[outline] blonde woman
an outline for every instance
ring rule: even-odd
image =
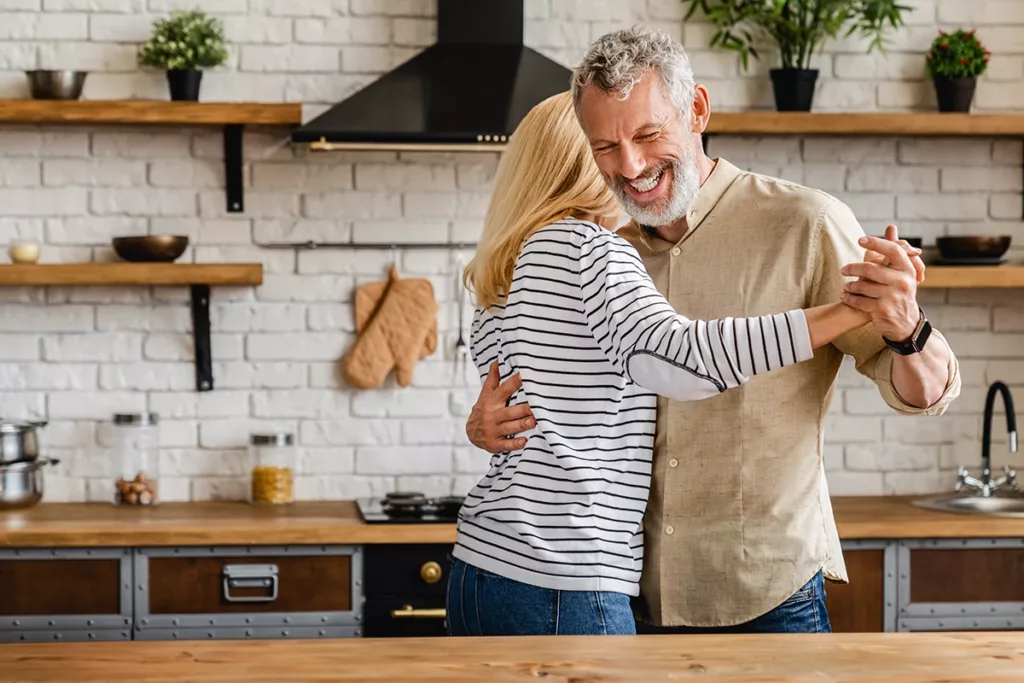
[[[809,359],[816,348],[869,321],[867,316],[841,303],[753,318],[693,321],[675,312],[654,286],[633,247],[612,232],[620,207],[594,164],[588,144],[574,117],[569,92],[540,102],[521,122],[500,164],[480,246],[464,277],[477,302],[470,343],[473,359],[483,376],[496,361],[502,379],[519,372],[522,385],[509,404],[528,403],[536,420],[523,449],[493,455],[489,471],[468,495],[460,516],[447,597],[448,630],[451,635],[635,634],[629,597],[637,595],[643,555],[642,520],[648,498],[658,393],[679,401],[702,400],[742,384],[752,377]]]

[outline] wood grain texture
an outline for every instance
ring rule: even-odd
[[[108,263],[27,264],[0,265],[0,286],[93,285],[181,285],[196,284],[219,285],[261,285],[263,278],[262,264],[256,263],[205,264],[171,263],[142,263],[114,262]]]
[[[1024,266],[1014,265],[1004,265],[1002,266],[928,266],[926,272],[926,280],[918,287],[931,289],[946,288],[1013,288],[1024,287]]]
[[[1024,602],[1024,542],[1021,548],[912,549],[910,553],[911,575],[911,601],[915,603],[1008,602]]]
[[[254,556],[233,557],[148,557],[149,579],[149,611],[152,615],[275,612],[297,613],[301,612],[348,611],[352,608],[351,561],[349,557],[327,556]],[[223,587],[223,566],[240,564],[259,565],[274,564],[278,570],[278,595],[273,601],[233,602],[226,599]],[[270,589],[232,588],[231,596],[256,597],[270,596]]]
[[[26,616],[35,615],[95,615],[120,613],[120,559],[20,559],[0,560],[0,586],[5,587],[0,605],[0,615]]]
[[[281,507],[250,506],[243,502],[164,503],[154,508],[122,508],[103,503],[44,503],[28,509],[5,511],[0,517],[0,547],[58,547],[151,546],[239,544],[408,544],[455,543],[454,524],[365,525],[353,501],[309,501]],[[839,533],[843,539],[962,538],[1024,538],[1024,519],[960,515],[919,509],[910,505],[911,497],[837,497],[832,499]]]
[[[958,114],[933,112],[913,113],[823,113],[756,111],[737,112],[713,112],[706,132],[711,134],[782,135],[865,135],[947,136],[951,137],[972,136],[993,136],[1024,137],[1024,114]]]
[[[99,100],[53,101],[24,99],[26,100],[0,100],[0,123],[69,123],[208,125],[242,124],[263,125],[297,125],[302,122],[301,104],[251,103],[182,102],[136,100]]]
[[[850,580],[848,584],[827,583],[825,588],[826,592],[826,604],[833,633],[879,633],[884,631],[884,550],[850,550],[843,553]]]
[[[542,680],[548,683],[595,681],[622,683],[680,680],[757,683],[788,681],[806,683],[868,681],[875,683],[919,683],[991,681],[1019,683],[1024,666],[1024,633],[892,633],[888,634],[814,634],[570,637],[357,639],[311,641],[142,642],[13,644],[0,646],[0,683],[55,683],[108,681],[142,683],[189,681],[193,683],[340,681],[386,681],[390,683],[434,681],[485,681],[489,683]]]
[[[364,523],[353,501],[317,501],[296,503],[288,506],[251,506],[243,502],[166,503],[153,508],[122,508],[102,503],[80,504],[68,503],[42,504],[23,510],[5,511],[0,517],[0,546],[33,547],[65,547],[210,545],[291,544],[455,543],[455,526],[450,524],[370,525]]]

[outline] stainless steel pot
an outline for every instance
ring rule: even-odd
[[[17,462],[34,461],[39,457],[39,444],[36,430],[47,425],[47,421],[26,421],[14,422],[0,421],[0,465]]]
[[[56,465],[60,461],[56,459],[45,458],[28,462],[0,465],[0,510],[30,507],[42,499],[44,491],[44,483],[43,468],[49,465]]]

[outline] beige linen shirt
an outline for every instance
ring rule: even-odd
[[[844,353],[855,357],[857,370],[876,384],[884,401],[899,413],[938,415],[961,391],[957,360],[951,355],[948,384],[940,401],[924,411],[903,402],[891,383],[892,353],[869,324],[816,351],[812,360],[752,379],[745,385],[699,403],[659,399],[652,483],[645,519],[645,559],[641,583],[640,618],[660,626],[722,626],[746,622],[777,607],[821,569],[832,581],[848,581],[827,487],[822,458],[825,420]],[[839,301],[846,278],[839,273],[842,265],[864,259],[857,241],[864,233],[849,207],[828,194],[774,178],[743,171],[721,158],[700,191],[688,216],[688,234],[672,245],[631,223],[619,232],[638,250],[656,285],[677,311],[693,319],[764,315]],[[936,331],[931,343],[945,341]]]

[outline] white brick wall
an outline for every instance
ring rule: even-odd
[[[434,493],[465,492],[487,466],[488,457],[465,444],[464,419],[478,389],[473,370],[452,361],[458,315],[453,254],[431,250],[396,254],[403,274],[431,277],[439,303],[440,350],[417,366],[413,386],[354,392],[342,381],[338,361],[355,336],[351,295],[356,284],[384,277],[393,255],[387,250],[298,252],[262,249],[257,245],[281,241],[473,241],[479,232],[498,156],[377,152],[313,154],[288,146],[284,130],[248,131],[245,142],[246,213],[225,212],[221,136],[206,129],[6,126],[0,129],[0,243],[25,238],[44,242],[43,261],[110,260],[109,240],[117,235],[173,232],[191,237],[184,261],[262,261],[267,274],[260,288],[214,288],[212,314],[215,392],[195,393],[186,288],[0,288],[0,416],[48,418],[44,444],[63,464],[47,476],[47,500],[107,500],[111,467],[106,424],[113,412],[150,409],[160,414],[165,497],[172,500],[242,498],[248,432],[276,427],[294,431],[301,454],[296,492],[303,498],[351,498],[411,487]],[[1012,234],[1016,260],[1024,257],[1021,187],[1022,144],[1018,141],[867,138],[717,138],[710,150],[742,166],[819,187],[846,201],[875,235],[892,219],[930,245],[942,234]],[[958,464],[976,465],[980,448],[980,419],[987,385],[1002,379],[1024,396],[1024,296],[1018,291],[923,291],[922,301],[961,357],[965,393],[948,415],[934,420],[897,417],[848,364],[842,371],[828,418],[825,463],[832,494],[909,493],[949,489]],[[354,91],[435,41],[436,0],[208,0],[200,5],[223,19],[231,42],[229,63],[204,77],[202,98],[213,101],[296,101],[321,108]],[[996,54],[979,87],[976,111],[1024,108],[1024,0],[914,0],[908,28],[893,38],[888,55],[866,54],[860,39],[836,40],[814,63],[822,70],[816,102],[818,110],[934,109],[934,95],[920,56],[938,27],[974,26]],[[135,51],[157,15],[197,3],[178,0],[0,0],[0,97],[27,97],[23,68],[90,69],[85,98],[167,97],[163,73],[136,68]],[[609,30],[645,21],[683,39],[716,110],[773,106],[767,60],[743,72],[733,54],[707,50],[710,26],[681,20],[686,8],[680,0],[527,0],[526,43],[571,66],[591,40]],[[993,452],[996,466],[1009,463],[999,405]]]

